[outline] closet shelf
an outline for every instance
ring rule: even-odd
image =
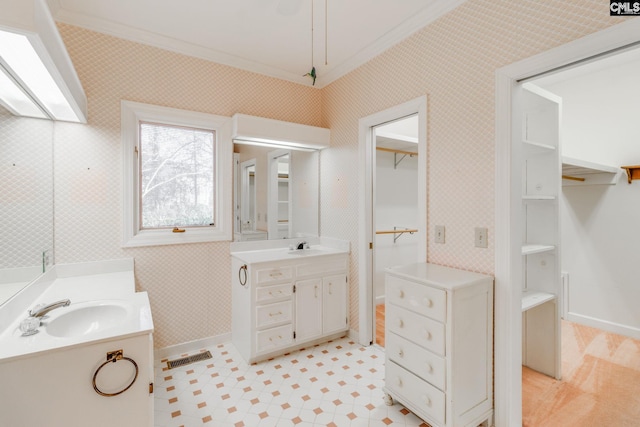
[[[556,200],[556,196],[550,195],[522,195],[522,200],[526,202],[531,201],[551,201]]]
[[[581,185],[615,185],[621,168],[568,157],[562,155],[562,186]]]
[[[551,145],[525,140],[523,140],[523,145],[525,153],[529,155],[536,154],[543,154],[552,152],[556,150],[556,147]]]
[[[555,246],[551,245],[531,244],[526,244],[522,246],[522,255],[528,255],[546,252],[553,251],[555,250]]]
[[[544,292],[534,291],[523,291],[522,296],[522,310],[523,312],[552,300],[556,298],[554,294]]]
[[[627,172],[628,183],[631,184],[632,180],[639,179],[640,179],[640,165],[635,165],[637,166],[622,166],[622,170],[623,169]]]

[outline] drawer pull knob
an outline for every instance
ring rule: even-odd
[[[425,297],[423,300],[425,306],[430,307],[434,306],[433,305],[433,301],[429,298]]]
[[[432,338],[432,334],[430,333],[431,332],[425,329],[425,336],[427,340],[430,340]]]
[[[404,353],[402,349],[401,348],[398,352],[398,356],[402,358],[403,356],[404,358]]]
[[[279,277],[283,275],[282,272],[278,271],[274,271],[276,272],[272,272],[268,275],[273,278]]]
[[[277,337],[278,340],[281,340],[282,338],[281,334],[280,336],[279,334]],[[274,338],[273,336],[268,339],[273,342],[275,337]]]
[[[273,291],[269,291],[269,295],[274,296],[274,292]],[[277,292],[278,294],[282,294],[283,293],[282,290],[278,290]]]
[[[403,385],[403,383],[402,378],[398,377],[397,380],[397,385],[398,387],[402,387]]]
[[[276,316],[279,316],[283,314],[281,313],[283,312],[279,311],[275,313],[269,313],[270,318],[271,317]]]
[[[432,373],[433,372],[433,368],[431,364],[427,363],[426,364],[426,368],[428,373]]]
[[[403,326],[404,328],[404,323],[402,319],[398,319],[397,322],[398,327],[402,328]]]
[[[405,295],[403,290],[399,289],[397,293],[398,293],[398,297],[400,298],[404,298],[404,294]]]
[[[431,399],[427,396],[423,396],[423,398],[425,405],[430,406],[431,406]]]

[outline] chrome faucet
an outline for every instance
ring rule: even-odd
[[[66,307],[70,305],[71,301],[69,299],[65,299],[53,303],[38,307],[34,307],[34,309],[28,311],[31,317],[40,318],[44,316],[49,312],[55,309],[62,307]]]
[[[308,248],[308,243],[306,241],[302,241],[297,244],[297,250],[302,250],[306,248]]]

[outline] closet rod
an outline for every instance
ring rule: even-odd
[[[585,181],[585,178],[569,176],[570,175],[562,175],[562,179],[578,181],[583,182]]]

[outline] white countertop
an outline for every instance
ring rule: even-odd
[[[290,250],[287,248],[280,248],[253,250],[234,252],[231,253],[232,256],[237,258],[246,263],[272,262],[279,261],[298,261],[306,259],[315,259],[319,257],[338,254],[347,254],[349,251],[342,248],[338,248],[316,245],[309,249],[295,250]]]
[[[489,279],[493,282],[493,277],[488,275],[427,263],[411,263],[409,264],[386,268],[386,272],[402,278],[421,282],[444,289],[453,289],[471,285],[480,281]]]
[[[0,307],[0,319],[8,322],[7,326],[0,324],[0,363],[22,357],[28,357],[45,352],[63,349],[142,334],[150,334],[153,330],[153,324],[148,296],[146,292],[136,292],[132,259],[89,263],[70,264],[53,267],[52,271],[37,280],[7,303]],[[124,309],[116,325],[83,335],[64,337],[49,335],[46,325],[74,310],[85,307],[93,307],[103,304],[118,305]],[[45,319],[37,334],[24,337],[19,328],[21,321],[28,316],[27,311],[39,303],[47,304],[63,299],[71,299],[71,304],[67,307],[62,307],[49,312],[49,317]]]

